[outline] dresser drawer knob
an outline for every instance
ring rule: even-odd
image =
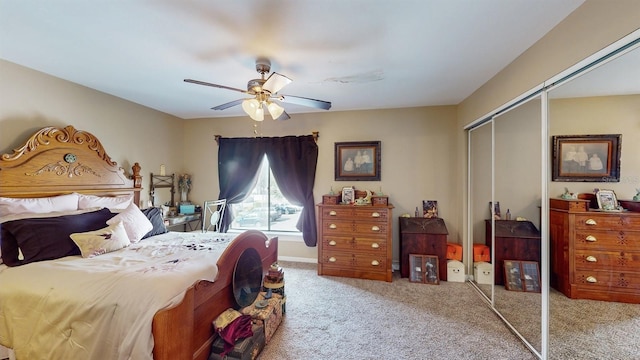
[[[371,230],[374,231],[380,231],[380,228],[377,226],[372,226]]]
[[[585,240],[589,242],[595,242],[597,241],[596,237],[592,236],[594,235],[589,235],[587,236],[586,236]]]
[[[381,246],[377,243],[372,243],[371,246],[372,248],[377,249]]]
[[[332,223],[332,224],[329,225],[329,228],[332,229],[336,229],[337,227],[337,225]]]
[[[597,222],[595,220],[591,219],[587,219],[585,222],[586,225],[597,225]]]
[[[597,279],[596,278],[592,276],[588,276],[586,279],[587,282],[590,283],[597,283]]]
[[[373,212],[371,216],[375,218],[379,218],[380,217],[380,213],[376,212]]]
[[[588,262],[597,262],[597,258],[594,256],[588,256],[584,259]]]
[[[336,244],[337,244],[335,240],[332,240],[327,243],[331,246],[336,246]]]
[[[335,262],[338,260],[334,257],[331,257],[327,260],[330,262]]]
[[[336,211],[332,210],[329,212],[330,217],[331,216],[335,216],[337,215]]]
[[[375,266],[379,266],[380,265],[379,261],[375,260],[374,259],[371,263],[371,265]]]

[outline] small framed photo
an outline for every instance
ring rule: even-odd
[[[599,182],[620,182],[621,134],[610,134],[608,135],[579,135],[553,136],[552,162],[552,181]]]
[[[335,181],[380,181],[381,177],[381,141],[370,141],[368,142],[335,142]]]
[[[609,211],[618,210],[618,202],[614,190],[599,190],[596,194],[597,203],[600,210]]]
[[[426,218],[438,218],[438,205],[436,200],[423,200],[423,217]]]
[[[428,284],[439,284],[439,263],[438,256],[431,255],[409,254],[409,261],[410,273],[409,280],[412,282],[416,282]]]
[[[535,292],[541,292],[540,275],[538,262],[532,261],[526,261],[504,260],[504,278],[505,288],[512,291]]]
[[[350,204],[354,203],[355,199],[355,191],[354,187],[343,187],[342,190],[342,204]]]

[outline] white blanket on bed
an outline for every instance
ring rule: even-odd
[[[92,258],[72,256],[52,261],[38,262],[11,268],[0,264],[0,344],[14,349],[17,359],[152,359],[153,342],[152,333],[152,318],[157,311],[180,302],[187,288],[199,279],[214,280],[217,274],[217,260],[235,234],[170,232],[143,240],[124,249]]]

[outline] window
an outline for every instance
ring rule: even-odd
[[[231,225],[231,229],[238,229],[242,230],[253,229],[267,231],[300,232],[296,227],[300,214],[302,208],[291,204],[285,199],[277,185],[270,168],[268,160],[265,155],[260,167],[258,180],[250,195],[242,203],[230,205],[234,215],[234,219]]]

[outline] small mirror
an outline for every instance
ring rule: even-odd
[[[261,290],[263,272],[261,259],[256,249],[250,248],[243,251],[236,263],[233,275],[233,291],[236,302],[239,307],[245,307],[251,305],[255,300]]]

